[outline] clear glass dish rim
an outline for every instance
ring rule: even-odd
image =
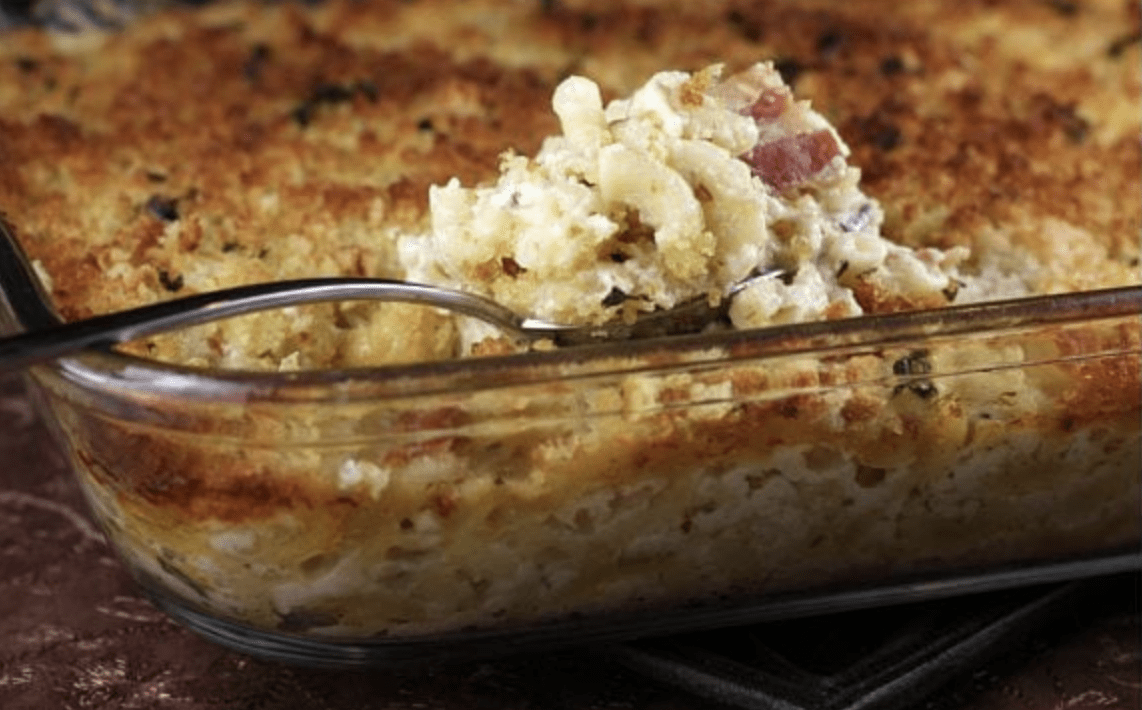
[[[196,368],[139,357],[107,349],[95,349],[32,368],[49,371],[82,388],[122,395],[135,392],[194,400],[290,400],[295,401],[404,398],[420,395],[494,390],[511,386],[563,383],[586,377],[668,371],[697,366],[729,365],[772,356],[829,352],[857,346],[895,345],[903,348],[932,338],[994,334],[1050,325],[1079,324],[1134,315],[1142,318],[1142,284],[1114,288],[1053,294],[851,318],[599,344],[517,354],[366,367],[279,372]],[[0,298],[20,327],[26,330],[49,327],[62,321],[23,254],[10,255],[6,249],[0,260]],[[0,229],[12,229],[0,220]]]

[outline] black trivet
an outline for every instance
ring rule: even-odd
[[[1104,601],[1107,579],[992,592],[957,598],[718,630],[627,644],[612,649],[616,659],[628,668],[701,697],[735,707],[756,710],[885,710],[916,707],[934,691],[982,666],[986,662],[1023,644],[1086,600]]]

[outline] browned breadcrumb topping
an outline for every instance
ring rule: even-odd
[[[1040,0],[906,3],[887,8],[880,0],[657,3],[625,8],[602,2],[515,3],[372,0],[311,8],[225,3],[204,12],[178,11],[152,18],[133,32],[69,43],[22,31],[0,46],[0,208],[53,279],[54,297],[65,316],[72,318],[231,283],[320,274],[400,276],[383,229],[424,226],[428,186],[456,177],[468,185],[493,178],[504,149],[530,154],[558,127],[548,105],[554,85],[573,72],[598,80],[607,98],[625,94],[661,68],[699,69],[719,60],[735,68],[773,57],[789,84],[837,127],[864,173],[863,187],[886,208],[886,236],[910,246],[970,246],[977,264],[1022,278],[1033,293],[1138,283],[1142,213],[1138,7],[1124,0],[1086,2],[1066,12]],[[368,361],[379,353],[343,335],[366,311],[329,305],[314,317],[338,325],[336,337],[316,327],[295,337],[332,343],[318,357],[335,364]],[[892,307],[871,282],[862,290],[865,305]],[[296,344],[248,343],[280,357]]]

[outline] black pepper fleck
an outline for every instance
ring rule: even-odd
[[[309,103],[328,103],[330,104],[349,101],[353,98],[354,92],[352,88],[337,84],[321,84],[315,88],[308,99]]]
[[[260,79],[266,65],[272,56],[272,50],[267,44],[259,43],[253,46],[246,60],[243,65],[242,71],[245,79],[250,82],[255,82]]]
[[[837,55],[841,48],[844,42],[844,37],[838,30],[830,29],[820,34],[817,39],[815,46],[817,52],[823,59],[830,59]]]
[[[779,73],[784,83],[792,88],[798,77],[806,71],[807,67],[795,58],[787,57],[777,59],[774,63],[774,67]]]
[[[913,351],[894,362],[892,368],[894,374],[901,376],[921,375],[930,373],[932,369],[929,351],[921,349]],[[938,395],[938,389],[932,382],[926,379],[920,379],[900,384],[893,388],[893,396],[898,395],[906,389],[922,399],[926,400]]]
[[[741,10],[733,9],[726,14],[726,20],[729,25],[733,27],[742,38],[751,43],[757,43],[761,41],[764,35],[763,28],[760,22],[746,16]]]
[[[1043,0],[1043,3],[1060,15],[1067,17],[1072,17],[1076,15],[1080,8],[1078,3],[1073,0]]]
[[[880,64],[879,70],[882,75],[887,77],[897,75],[904,71],[904,64],[902,59],[896,55],[891,55],[883,59]]]
[[[419,120],[417,124],[417,131],[428,132],[434,130],[434,124],[431,118],[426,117]]]
[[[1111,58],[1118,58],[1132,45],[1142,41],[1142,30],[1137,30],[1126,34],[1114,40],[1107,48],[1107,55]]]
[[[166,270],[158,270],[158,278],[161,285],[169,292],[175,293],[181,290],[184,284],[183,276],[179,275],[174,277]]]
[[[302,128],[306,127],[310,124],[314,108],[312,105],[304,104],[295,108],[291,113],[291,119]]]
[[[892,366],[893,374],[900,375],[929,374],[932,370],[932,366],[929,359],[930,354],[928,350],[921,349],[913,351],[907,355],[895,361]]]
[[[1077,112],[1075,102],[1060,103],[1049,95],[1041,93],[1033,97],[1036,103],[1040,119],[1048,125],[1057,125],[1069,141],[1074,144],[1082,144],[1090,133],[1090,123]]]
[[[900,130],[895,125],[886,123],[876,127],[871,137],[873,144],[883,151],[887,152],[896,148],[900,143],[901,137]]]
[[[176,221],[180,218],[176,199],[155,194],[148,198],[145,207],[147,211],[160,220],[170,222]]]
[[[609,293],[603,298],[602,303],[603,307],[610,307],[622,304],[627,298],[627,294],[622,290],[617,287],[613,287]]]
[[[360,81],[347,85],[328,83],[318,84],[302,102],[291,111],[291,118],[302,128],[306,127],[311,123],[315,113],[320,106],[349,102],[359,94],[371,102],[375,102],[379,95],[377,88],[372,82],[364,81]]]
[[[357,82],[356,87],[356,91],[371,103],[375,103],[379,97],[379,90],[374,82],[362,80]]]
[[[1074,120],[1064,124],[1064,133],[1070,142],[1076,144],[1080,144],[1084,142],[1089,134],[1090,123],[1079,116],[1075,115]]]
[[[872,145],[884,152],[890,152],[899,146],[902,141],[902,135],[900,129],[890,118],[886,110],[879,110],[865,117],[854,119],[853,127],[858,134],[861,142]]]

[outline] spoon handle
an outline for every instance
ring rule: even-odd
[[[359,300],[395,301],[443,308],[480,319],[520,335],[535,337],[551,333],[526,327],[522,318],[498,303],[474,294],[420,284],[382,279],[329,277],[312,278],[242,286],[188,296],[0,338],[0,372],[16,370],[92,347],[102,347],[181,328],[258,311],[316,302]]]

